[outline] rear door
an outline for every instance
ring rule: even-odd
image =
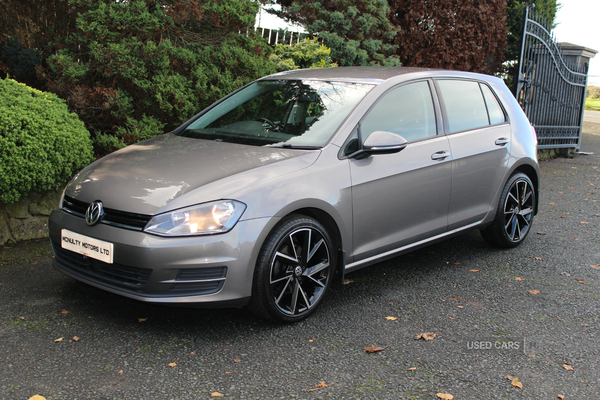
[[[448,134],[453,158],[452,163],[452,186],[448,216],[449,230],[480,221],[495,206],[492,202],[496,193],[501,187],[508,166],[511,130],[503,109],[490,87],[482,82],[452,79],[436,79],[436,86],[440,95],[444,117],[445,130]]]

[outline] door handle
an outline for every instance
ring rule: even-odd
[[[432,154],[431,157],[432,160],[437,160],[441,161],[450,156],[450,152],[446,151],[439,151],[437,152]]]
[[[503,137],[499,138],[495,141],[495,144],[499,146],[503,146],[507,144],[509,142],[507,138]]]

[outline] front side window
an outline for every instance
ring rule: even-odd
[[[436,121],[432,97],[428,82],[423,81],[404,85],[385,93],[363,120],[360,127],[362,143],[373,131],[388,131],[402,136],[408,141],[413,141],[435,136],[437,131],[436,126]]]
[[[318,148],[324,146],[330,139],[344,120],[365,95],[372,89],[372,85],[359,83],[314,81],[308,80],[263,80],[252,84],[226,99],[202,115],[182,132],[181,136],[259,146],[302,148]]]

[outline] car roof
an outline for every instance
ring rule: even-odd
[[[305,79],[335,81],[343,81],[361,83],[379,84],[390,79],[411,74],[420,77],[426,76],[464,77],[487,80],[494,79],[492,76],[467,72],[425,68],[409,67],[385,67],[372,66],[368,67],[348,67],[303,69],[281,72],[267,76],[261,79],[272,80],[272,79],[285,80]]]

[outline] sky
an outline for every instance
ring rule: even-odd
[[[600,36],[598,29],[598,25],[600,22],[600,0],[558,0],[562,5],[558,11],[556,17],[557,27],[553,30],[558,42],[567,42],[587,47],[600,52]],[[588,75],[588,84],[600,86],[600,53],[597,53],[595,57],[590,60],[590,67]]]

